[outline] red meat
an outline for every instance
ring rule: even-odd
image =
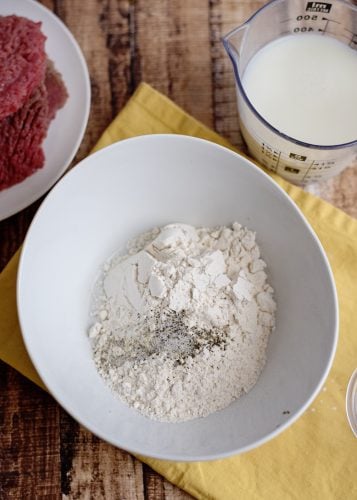
[[[41,23],[36,23],[28,19],[14,15],[10,16],[0,16],[0,120],[19,110],[30,97],[43,80],[45,75],[46,65],[45,42],[46,38],[41,31]]]
[[[60,74],[55,68],[52,61],[48,60],[45,78],[45,83],[48,95],[48,116],[51,121],[54,118],[58,109],[62,108],[66,101],[68,97],[67,91]]]
[[[0,190],[4,189],[20,182],[44,165],[44,155],[41,145],[47,133],[48,126],[59,108],[63,106],[67,98],[67,92],[60,75],[50,62],[47,67],[46,76],[43,83],[38,86],[24,105],[16,112],[0,121]]]

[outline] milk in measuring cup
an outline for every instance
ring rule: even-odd
[[[271,0],[255,13],[245,23],[235,28],[223,38],[223,43],[232,63],[236,82],[237,99],[240,128],[250,153],[261,165],[296,184],[303,184],[327,179],[342,172],[345,168],[356,164],[357,160],[357,7],[345,1],[335,0],[328,2],[308,2],[304,0]]]
[[[282,133],[309,144],[325,146],[344,144],[357,139],[357,52],[348,46],[332,37],[315,34],[291,34],[277,39],[267,44],[252,57],[245,69],[242,81],[247,97],[258,112],[267,122]]]

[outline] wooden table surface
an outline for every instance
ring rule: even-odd
[[[56,13],[70,29],[81,46],[89,66],[92,88],[92,105],[88,127],[82,144],[73,164],[86,156],[103,130],[123,106],[141,81],[146,81],[175,101],[193,115],[231,140],[233,144],[243,147],[237,121],[234,84],[230,65],[219,38],[240,23],[265,2],[248,0],[42,0],[41,2]],[[48,395],[6,365],[0,363],[0,498],[28,499],[65,497],[76,499],[182,499],[190,497],[164,480],[149,468],[128,454],[105,443],[80,426]],[[307,188],[353,216],[357,217],[357,169],[350,168],[332,180]],[[4,267],[24,239],[28,227],[41,201],[41,199],[23,211],[0,223],[0,270]]]

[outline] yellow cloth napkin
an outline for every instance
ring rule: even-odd
[[[143,457],[139,457],[173,483],[200,499],[244,500],[257,499],[347,499],[357,498],[357,443],[346,421],[344,398],[348,379],[357,363],[357,306],[357,221],[325,202],[274,176],[279,183],[299,205],[317,233],[327,253],[335,276],[340,304],[340,339],[334,364],[324,389],[301,418],[287,430],[273,440],[257,449],[239,456],[212,462],[182,463],[161,461]],[[124,138],[151,133],[178,133],[201,137],[224,145],[233,149],[226,140],[191,117],[169,100],[146,84],[142,84],[119,115],[103,134],[95,150]],[[16,277],[19,253],[17,253],[0,276],[0,357],[36,383],[44,387],[28,357],[23,344],[16,313]]]

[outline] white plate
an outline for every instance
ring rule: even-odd
[[[351,428],[357,439],[357,368],[353,373],[351,377],[347,388],[346,397],[346,411],[348,420]]]
[[[203,140],[176,135],[147,135],[119,142],[88,157],[73,169],[52,189],[33,220],[25,241],[19,266],[17,291],[19,317],[25,343],[35,367],[51,393],[70,414],[95,434],[117,446],[142,455],[175,460],[203,460],[220,458],[256,447],[273,437],[293,423],[309,405],[320,389],[330,368],[336,347],[338,316],[336,292],[330,267],[320,243],[302,214],[286,193],[263,172],[247,160],[227,149]],[[175,221],[198,225],[218,225],[231,223],[236,220],[254,230],[270,273],[269,281],[275,289],[277,304],[277,327],[270,337],[267,363],[256,385],[250,392],[225,409],[203,418],[181,423],[162,423],[147,419],[115,398],[95,369],[87,334],[92,286],[102,263],[131,238],[143,231]]]
[[[61,73],[67,88],[69,95],[64,107],[58,111],[56,118],[52,121],[43,145],[46,159],[44,167],[20,183],[0,192],[0,220],[4,219],[28,206],[48,191],[64,172],[71,162],[79,147],[87,124],[90,106],[90,81],[87,66],[81,50],[73,36],[63,23],[48,9],[32,0],[0,0],[0,15],[9,15],[14,14],[42,22],[42,31],[47,36],[46,45],[46,52],[48,56],[55,64],[56,69]]]

